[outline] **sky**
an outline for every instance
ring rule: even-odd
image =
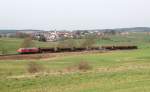
[[[0,29],[31,29],[52,30],[62,30],[66,29],[67,30],[88,29],[96,29],[113,28],[134,27],[150,27],[150,0],[0,0]]]

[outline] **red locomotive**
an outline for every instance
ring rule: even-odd
[[[39,53],[39,48],[21,48],[16,51],[21,54],[36,53]]]

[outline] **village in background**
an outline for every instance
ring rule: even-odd
[[[149,35],[150,33],[150,28],[146,27],[135,27],[133,28],[126,28],[110,29],[103,29],[87,30],[75,30],[71,31],[65,30],[53,30],[49,31],[39,30],[0,30],[0,37],[11,38],[24,38],[28,36],[32,37],[35,40],[46,42],[51,42],[63,40],[68,39],[80,39],[85,38],[89,36],[92,36],[97,38],[108,39],[106,38],[110,35],[115,35],[126,36],[132,33],[136,33],[141,32]]]

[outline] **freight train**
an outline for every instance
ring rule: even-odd
[[[136,46],[101,46],[99,47],[91,47],[87,48],[85,47],[81,47],[67,48],[57,48],[59,47],[55,48],[20,48],[16,51],[20,54],[26,54],[41,53],[49,53],[64,52],[78,52],[82,51],[97,50],[125,50],[138,49],[138,47]]]

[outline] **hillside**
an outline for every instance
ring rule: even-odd
[[[130,28],[122,28],[108,29],[100,29],[86,30],[73,30],[76,31],[102,31],[100,32],[109,31],[113,31],[111,30],[116,31],[122,32],[120,31],[133,32],[150,32],[150,27],[132,27]],[[32,31],[32,32],[37,31],[35,32],[40,31],[45,31],[43,30],[35,30],[31,29],[19,30],[13,30],[9,29],[11,30],[0,30],[0,33],[14,33],[19,31],[23,32]]]
[[[97,45],[112,45],[119,44],[123,45],[132,44],[137,45],[139,48],[136,50],[125,50],[98,52],[80,52],[72,53],[74,52],[60,53],[52,53],[32,54],[20,55],[26,58],[23,60],[16,60],[16,58],[19,59],[18,55],[15,56],[13,60],[4,59],[4,58],[0,60],[0,91],[3,92],[149,92],[150,88],[149,83],[150,85],[150,61],[149,63],[150,55],[150,36],[144,33],[132,33],[128,36],[112,36],[111,39],[97,39]],[[22,43],[23,39],[9,38],[0,38],[0,48],[5,48],[8,52],[6,53],[15,53],[17,48],[19,48],[21,43]],[[49,43],[34,41],[34,42],[37,47],[50,46],[55,43]]]
[[[132,28],[121,28],[113,29],[117,31],[121,31],[134,32],[150,32],[150,27],[134,27]]]
[[[150,32],[150,27],[132,27],[130,28],[121,28],[107,29],[99,29],[85,30],[73,30],[76,31],[95,31],[106,32],[107,30],[107,32],[111,31],[124,32]]]
[[[10,30],[12,29],[8,30],[4,30],[6,29],[2,30],[1,28],[0,33],[14,33],[22,31],[20,32],[24,31],[28,32],[26,31],[43,31],[41,30],[35,30],[31,29],[23,30],[12,30],[14,29]]]

